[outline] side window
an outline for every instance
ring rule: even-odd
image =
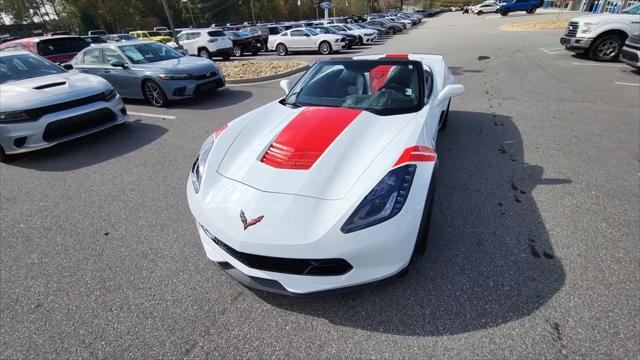
[[[124,62],[125,62],[121,55],[115,50],[110,48],[103,48],[103,55],[104,63],[109,65],[111,61],[116,60],[120,60]]]
[[[139,33],[132,33],[130,34],[137,38],[139,38]]]
[[[291,36],[298,37],[300,37],[305,36],[306,32],[303,30],[292,30],[291,32]]]
[[[177,37],[179,41],[182,41],[187,40],[187,35],[189,34],[184,33],[180,33]]]
[[[102,64],[102,61],[100,52],[101,48],[96,48],[85,51],[83,58],[85,66],[86,65],[98,65]]]
[[[197,39],[201,36],[201,33],[197,32],[196,32],[189,34],[188,39],[188,40],[192,40]]]

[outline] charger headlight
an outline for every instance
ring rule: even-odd
[[[27,121],[32,120],[32,119],[29,114],[25,111],[19,110],[21,111],[16,111],[0,112],[0,123],[5,122],[12,122]]]
[[[408,197],[409,193],[416,170],[416,165],[410,164],[398,167],[388,172],[360,203],[341,228],[342,233],[348,233],[360,230],[381,223],[390,219],[397,215],[402,209]]]

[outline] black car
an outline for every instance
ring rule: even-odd
[[[232,42],[233,46],[233,55],[237,57],[241,56],[245,53],[250,53],[253,55],[257,55],[263,48],[263,44],[261,38],[257,36],[252,35],[249,33],[242,31],[225,31],[225,33],[229,38]]]
[[[85,42],[89,44],[100,43],[105,43],[107,42],[104,38],[103,36],[81,36],[81,37]]]
[[[400,25],[392,23],[387,23],[380,20],[372,20],[365,22],[364,25],[368,26],[384,28],[388,33],[395,35],[395,34],[403,31],[403,27]]]
[[[270,33],[270,31],[267,27],[261,26],[252,26],[241,29],[243,30],[241,31],[246,32],[252,35],[259,37],[263,45],[263,47],[261,51],[266,51]]]
[[[359,41],[357,36],[344,32],[339,32],[329,27],[325,26],[313,26],[309,28],[311,28],[322,34],[332,34],[339,35],[343,36],[346,40],[346,49],[350,49],[356,45],[360,45]]]

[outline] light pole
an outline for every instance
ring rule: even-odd
[[[195,27],[195,23],[190,2],[189,0],[182,0],[183,3],[187,3],[192,23],[192,26]]]
[[[178,49],[182,48],[175,32],[175,29],[172,17],[168,6],[166,0],[161,0],[163,5],[164,10],[168,20],[173,39],[176,44]]]

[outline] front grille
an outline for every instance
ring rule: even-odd
[[[202,225],[201,227],[206,235],[219,247],[234,258],[250,268],[266,271],[296,275],[319,276],[337,276],[345,274],[352,270],[353,267],[346,260],[337,258],[329,259],[304,259],[282,258],[257,255],[245,253],[236,250],[208,232]]]
[[[65,110],[93,103],[99,101],[107,101],[103,92],[82,98],[46,106],[38,108],[29,109],[25,111],[34,121],[38,119],[45,115]]]
[[[224,81],[220,78],[215,80],[207,82],[197,85],[195,89],[194,94],[198,95],[199,94],[206,93],[206,92],[220,88],[224,86]]]
[[[208,78],[212,78],[216,76],[217,74],[217,72],[215,71],[211,71],[211,72],[203,74],[198,75],[194,75],[193,74],[192,79],[197,80],[203,80]]]
[[[117,115],[111,110],[107,108],[100,109],[67,118],[51,122],[45,128],[43,135],[43,140],[48,141],[52,141],[63,138],[95,128],[96,128],[114,121],[117,119]]]
[[[565,36],[570,37],[576,37],[578,31],[579,23],[577,22],[571,21],[571,23],[570,21],[566,30]]]

